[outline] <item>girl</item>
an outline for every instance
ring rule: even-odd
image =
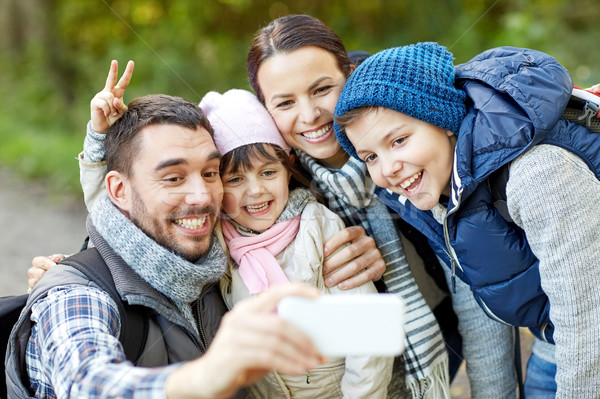
[[[250,83],[257,96],[270,113],[284,139],[294,150],[300,165],[311,182],[311,186],[325,197],[327,206],[341,217],[345,224],[362,226],[375,241],[386,262],[387,268],[383,278],[389,292],[397,293],[407,302],[407,349],[404,354],[406,373],[406,383],[414,397],[440,398],[449,397],[448,360],[441,334],[435,318],[416,285],[405,255],[413,248],[399,232],[411,232],[390,216],[386,207],[374,194],[375,185],[369,176],[365,164],[347,156],[334,134],[333,123],[334,109],[344,84],[354,68],[339,37],[318,19],[305,15],[289,15],[275,20],[257,33],[249,51],[247,62]],[[475,302],[468,286],[459,282],[452,297],[453,304],[460,321],[459,325],[473,397],[515,397],[516,381],[513,366],[513,333],[511,328],[487,318]],[[412,257],[413,269],[423,268],[416,261],[418,257]],[[355,279],[367,279],[367,273],[356,274]],[[325,280],[328,285],[338,282]]]
[[[291,282],[302,282],[316,287],[324,293],[377,293],[372,281],[348,291],[326,287],[321,269],[324,260],[323,243],[345,227],[339,217],[317,202],[307,189],[297,189],[290,192],[288,188],[291,175],[289,148],[283,140],[270,116],[252,93],[242,90],[230,90],[222,95],[211,91],[202,99],[200,106],[213,127],[215,144],[222,155],[220,173],[224,190],[222,205],[223,215],[221,229],[217,228],[216,235],[222,240],[230,255],[229,273],[221,282],[223,297],[229,309],[239,301],[275,285]],[[308,371],[305,377],[288,376],[271,373],[250,389],[254,397],[259,398],[386,398],[392,368],[393,358],[349,357],[345,359],[333,358],[319,368]]]

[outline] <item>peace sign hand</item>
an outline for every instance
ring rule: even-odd
[[[112,124],[123,115],[127,108],[123,100],[125,90],[129,84],[132,76],[134,65],[133,61],[129,61],[121,78],[117,84],[118,64],[114,59],[111,63],[109,72],[104,89],[95,95],[90,104],[91,112],[91,128],[96,132],[101,133],[105,133]]]

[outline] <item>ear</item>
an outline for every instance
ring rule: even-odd
[[[128,178],[121,173],[115,170],[108,172],[105,178],[105,186],[110,200],[127,215],[128,215],[131,209],[132,202],[131,199],[130,182]]]

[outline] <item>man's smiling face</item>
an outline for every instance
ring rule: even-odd
[[[173,124],[159,124],[146,126],[140,133],[139,151],[133,165],[131,176],[125,179],[126,185],[125,191],[129,198],[127,211],[131,220],[151,238],[190,261],[195,261],[207,253],[210,247],[213,231],[221,204],[223,190],[219,174],[220,156],[208,131],[201,127],[194,130]]]

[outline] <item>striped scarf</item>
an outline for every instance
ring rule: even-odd
[[[406,385],[410,390],[413,398],[449,398],[448,357],[440,329],[434,316],[424,299],[411,273],[399,234],[387,208],[374,193],[376,187],[368,175],[365,164],[351,157],[340,170],[330,170],[320,165],[306,153],[297,151],[300,163],[312,175],[312,185],[326,197],[328,207],[342,218],[347,226],[356,225],[362,226],[369,236],[373,237],[387,266],[383,278],[388,291],[401,297],[407,305],[406,340],[406,349],[403,355],[406,374]]]

